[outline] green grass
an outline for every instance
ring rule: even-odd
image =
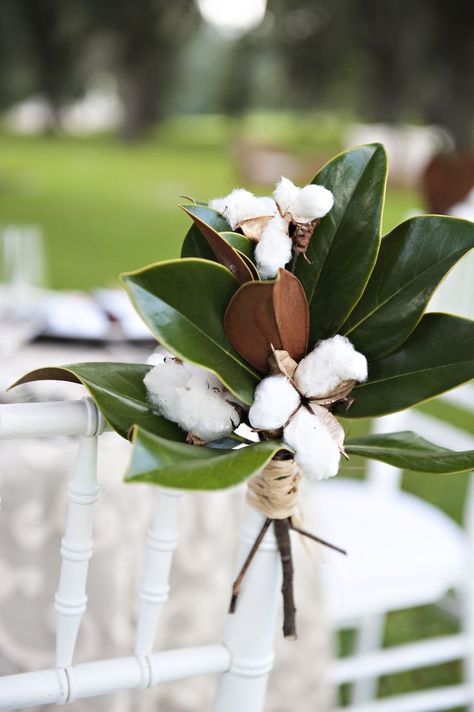
[[[184,120],[166,127],[154,138],[141,145],[125,146],[111,137],[49,139],[40,137],[22,137],[0,134],[0,225],[11,223],[37,223],[44,231],[50,285],[55,288],[86,288],[114,284],[120,272],[135,269],[147,263],[177,256],[189,221],[176,206],[182,194],[204,199],[224,194],[243,181],[236,172],[228,145],[232,132],[231,127],[216,120],[198,123],[193,134],[193,122]],[[386,227],[392,227],[412,208],[419,203],[418,197],[408,190],[390,191],[386,205]],[[282,120],[273,127],[275,140],[281,141],[286,123]],[[298,131],[302,141],[308,141],[309,126],[304,122]]]
[[[189,221],[177,207],[180,194],[206,199],[223,194],[243,182],[236,171],[229,146],[236,127],[216,116],[198,120],[184,117],[167,125],[152,140],[137,146],[125,146],[110,137],[71,139],[23,138],[0,134],[0,225],[11,223],[38,223],[44,230],[51,287],[60,288],[88,288],[116,283],[118,274],[150,262],[177,256]],[[238,128],[251,139],[284,145],[296,154],[320,155],[323,159],[338,151],[343,126],[327,117],[306,117],[295,122],[295,117],[255,115]],[[432,606],[389,614],[385,644],[390,645],[456,630],[452,620]],[[468,479],[466,475],[448,477],[408,474],[403,478],[405,488],[439,507],[460,522]],[[379,688],[382,695],[450,683],[460,679],[460,664],[454,663],[427,670],[413,671],[383,679]],[[416,192],[391,188],[386,199],[384,229],[389,230],[422,202]],[[467,412],[434,402],[422,406],[423,410],[447,419],[459,427],[474,430],[473,416]],[[363,476],[363,462],[354,458],[344,473],[353,476]],[[356,435],[366,426],[346,421],[348,434]],[[353,638],[347,634],[341,638],[342,651],[348,654]]]

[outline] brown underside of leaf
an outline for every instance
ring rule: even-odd
[[[256,218],[246,220],[240,223],[237,227],[239,227],[247,238],[251,239],[257,242],[260,240],[262,232],[267,226],[274,216],[270,215],[271,216],[263,216]]]
[[[263,373],[268,372],[268,360],[274,350],[285,350],[295,361],[299,361],[306,353],[309,328],[309,312],[307,300],[302,286],[298,279],[282,268],[274,282],[249,283],[242,286],[231,299],[224,318],[224,327],[227,336],[238,353],[250,364]]]
[[[37,369],[28,373],[11,385],[8,390],[20,385],[34,381],[47,380],[63,381],[81,384],[80,379],[73,373],[63,368],[55,367],[44,367],[46,368]]]
[[[239,250],[234,248],[237,253],[242,260],[246,265],[250,271],[253,277],[254,281],[261,281],[261,279],[256,266],[249,257]]]
[[[237,251],[222,238],[220,234],[205,222],[184,207],[182,208],[191,218],[204,236],[215,255],[216,259],[230,271],[236,278],[240,284],[244,284],[253,281],[254,278],[251,270],[242,257]]]

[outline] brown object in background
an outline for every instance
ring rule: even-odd
[[[437,155],[427,164],[422,180],[422,190],[428,211],[434,213],[445,213],[456,204],[463,200],[474,186],[474,152],[460,153],[446,153]]]

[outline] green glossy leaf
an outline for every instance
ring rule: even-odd
[[[438,446],[426,440],[413,432],[407,431],[403,432],[370,435],[346,440],[345,447],[348,454],[358,455],[377,460],[402,469],[423,472],[446,474],[470,471],[474,469],[474,450],[457,452]]]
[[[311,345],[318,339],[330,337],[338,332],[361,296],[375,263],[380,241],[380,229],[387,171],[386,155],[382,145],[372,144],[355,148],[338,155],[322,168],[312,182],[333,190],[335,205],[317,227],[311,240],[307,254],[308,261],[299,256],[295,273],[303,284],[310,306],[311,327],[310,340]]]
[[[245,255],[254,262],[255,242],[251,240],[243,235],[238,233],[228,231],[220,232],[222,238],[226,240],[232,247]]]
[[[438,395],[473,378],[474,374],[474,321],[444,314],[432,313],[424,316],[407,341],[391,354],[369,363],[369,381],[355,387],[351,394],[356,400],[347,412],[342,408],[338,409],[339,414],[350,418],[380,416],[407,408]]]
[[[236,250],[237,253],[246,265],[250,272],[252,276],[252,281],[261,281],[261,279],[256,266],[253,261],[242,252]]]
[[[214,253],[203,234],[194,223],[190,228],[184,239],[181,252],[181,257],[188,258],[200,258],[215,261],[216,259]],[[200,218],[210,226],[219,232],[225,232],[231,229],[229,223],[216,211],[208,207],[197,204],[187,204],[182,206],[188,210],[193,209]]]
[[[142,364],[97,362],[72,364],[59,367],[43,368],[30,372],[18,381],[12,387],[29,382],[41,380],[59,380],[80,383],[86,387],[104,417],[113,429],[126,438],[133,425],[137,424],[158,435],[173,440],[185,440],[186,434],[175,424],[152,412],[149,405],[143,379],[152,366]]]
[[[203,208],[197,205],[180,206],[189,215],[204,237],[218,262],[223,265],[235,276],[239,283],[243,284],[254,279],[253,273],[256,271],[252,264],[248,265],[248,259],[240,252],[234,249],[230,243],[223,239],[222,235],[204,220],[201,215]]]
[[[468,221],[444,216],[419,216],[404,222],[383,238],[376,264],[363,295],[341,330],[361,352],[372,360],[388,354],[405,341],[417,324],[435,288],[453,265],[474,246],[474,224]]]
[[[212,490],[226,488],[237,484],[258,473],[276,453],[285,448],[280,442],[265,441],[249,446],[232,450],[222,450],[183,444],[169,441],[138,428],[134,435],[134,445],[131,461],[126,474],[126,482],[143,482],[162,486],[188,490]]]
[[[216,374],[226,387],[245,403],[253,403],[253,391],[260,378],[234,349],[225,334],[223,326],[224,312],[239,284],[229,271],[219,264],[199,259],[181,259],[156,264],[138,271],[122,275],[125,285],[138,312],[161,344],[179,357],[203,367]]]

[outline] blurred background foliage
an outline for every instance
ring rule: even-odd
[[[420,0],[416,3],[394,0],[268,0],[231,2],[180,0],[103,0],[97,4],[91,0],[1,0],[0,5],[0,109],[5,119],[0,139],[0,223],[38,222],[45,232],[51,286],[87,288],[113,282],[119,271],[177,254],[187,221],[176,208],[180,193],[207,199],[244,183],[264,193],[282,172],[299,181],[308,180],[324,162],[347,143],[347,133],[355,122],[435,124],[446,131],[446,147],[466,153],[472,141],[474,93],[469,89],[474,68],[472,34],[474,23],[474,6],[462,0]],[[395,170],[387,205],[386,228],[394,225],[411,210],[425,207],[416,181],[398,180]]]
[[[473,131],[474,3],[463,0],[238,0],[99,0],[0,0],[0,224],[38,223],[45,234],[50,287],[82,290],[117,282],[117,273],[177,255],[189,221],[176,207],[182,194],[207,200],[243,184],[265,194],[281,173],[301,182],[308,180],[330,156],[351,143],[386,136],[391,143],[392,176],[386,203],[384,226],[388,230],[413,211],[444,210],[465,196],[474,184]],[[449,615],[430,608],[392,614],[387,629],[388,644],[455,629]],[[440,506],[460,522],[466,477],[451,478],[448,488],[442,478],[409,475],[404,486]],[[450,682],[460,677],[460,666],[455,662],[432,670],[405,674],[383,681],[382,693]],[[427,153],[421,144],[423,127],[435,125],[437,134]],[[455,413],[462,427],[469,427],[473,415]],[[350,636],[341,639],[344,651],[350,649]],[[432,186],[423,170],[429,164]]]

